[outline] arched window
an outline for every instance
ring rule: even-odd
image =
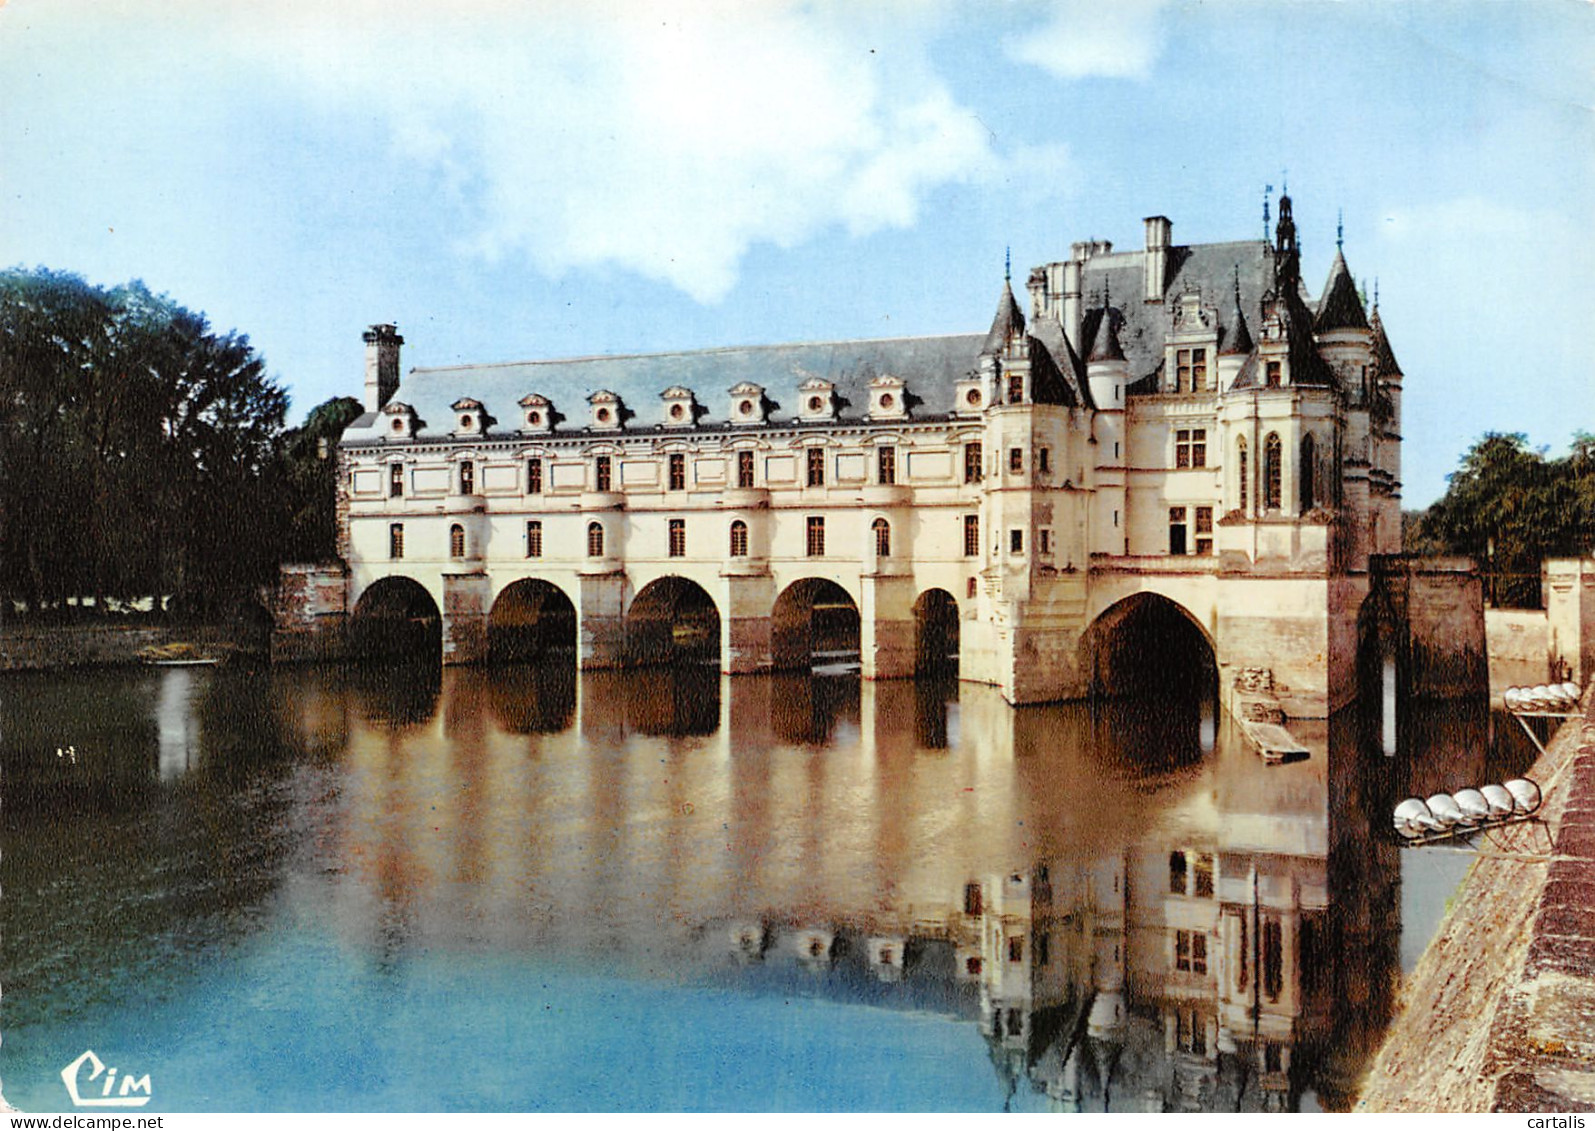
[[[729,535],[729,554],[733,557],[742,557],[748,555],[748,526],[743,520],[735,520],[730,524]]]
[[[1315,471],[1316,467],[1314,438],[1310,433],[1302,438],[1298,474],[1300,505],[1300,512],[1304,514],[1313,509],[1315,502]]]
[[[591,522],[587,529],[587,556],[594,558],[604,557],[604,528],[599,522]]]
[[[465,554],[465,530],[461,524],[451,524],[449,534],[449,550],[451,558],[463,558]]]
[[[876,556],[880,558],[889,558],[891,554],[891,533],[889,524],[885,518],[877,518],[872,524]]]
[[[1238,509],[1244,513],[1249,510],[1249,452],[1246,439],[1242,437],[1237,440],[1236,448],[1238,481],[1237,488]]]
[[[1269,433],[1265,440],[1263,476],[1264,480],[1264,508],[1271,510],[1279,510],[1282,504],[1282,448],[1280,439],[1277,433]]]

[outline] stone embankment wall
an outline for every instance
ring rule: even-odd
[[[0,671],[44,670],[74,667],[138,663],[141,648],[178,642],[194,643],[205,654],[218,655],[239,650],[245,645],[240,632],[228,626],[124,626],[108,624],[39,627],[8,627],[0,631]]]
[[[1371,1069],[1358,1104],[1362,1111],[1586,1111],[1595,1106],[1595,696],[1586,696],[1586,715],[1565,725],[1528,776],[1545,786],[1544,826],[1520,825],[1509,836],[1495,835],[1455,894],[1445,922],[1402,989],[1403,1007]]]

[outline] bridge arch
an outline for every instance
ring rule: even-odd
[[[393,575],[377,579],[362,592],[349,619],[349,640],[351,653],[358,658],[396,657],[403,656],[440,659],[442,652],[442,618],[436,600],[420,582],[404,575]]]
[[[847,590],[831,579],[808,577],[791,582],[776,598],[771,615],[771,651],[773,668],[786,670],[811,668],[818,662],[857,662],[860,652],[860,617],[858,604]]]
[[[1216,692],[1218,679],[1215,643],[1204,625],[1185,606],[1161,594],[1141,591],[1123,598],[1104,609],[1082,634],[1077,656],[1093,699],[1134,695],[1210,695]]]
[[[958,602],[946,589],[931,588],[920,593],[913,606],[915,630],[915,676],[956,676],[959,670],[960,618]]]
[[[649,582],[633,598],[625,616],[625,632],[627,663],[637,666],[677,663],[720,663],[721,615],[712,596],[697,582],[678,575],[666,575]]]
[[[489,663],[522,663],[543,660],[552,653],[568,651],[573,663],[577,639],[577,614],[573,602],[561,588],[542,578],[522,578],[506,586],[498,595],[489,612],[487,632],[487,656]]]

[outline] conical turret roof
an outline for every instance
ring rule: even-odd
[[[1381,378],[1399,377],[1404,375],[1394,356],[1380,318],[1377,305],[1372,310],[1370,327],[1373,335],[1372,350],[1376,365],[1376,371]]]
[[[1125,361],[1126,359],[1119,336],[1117,320],[1105,290],[1101,315],[1090,354],[1087,359],[1088,363],[1107,361]]]
[[[1012,336],[1025,332],[1025,319],[1012,291],[1010,282],[1005,280],[997,311],[981,351],[983,355],[1001,353]]]
[[[1337,249],[1323,297],[1313,324],[1314,333],[1343,329],[1368,329],[1369,325],[1363,307],[1342,252]]]
[[[1230,325],[1227,331],[1224,342],[1220,350],[1220,355],[1249,355],[1255,347],[1245,318],[1237,278],[1234,300],[1234,307]]]

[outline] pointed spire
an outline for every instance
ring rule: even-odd
[[[1003,289],[995,316],[981,351],[984,356],[1000,354],[1014,335],[1023,333],[1026,325],[1025,319],[1011,289],[1011,281],[1005,278]]]
[[[1113,317],[1110,291],[1105,279],[1104,284],[1102,313],[1088,363],[1107,361],[1125,361],[1125,356],[1118,335],[1118,330]]]
[[[1369,325],[1359,296],[1342,252],[1337,250],[1328,281],[1313,324],[1314,333],[1345,329],[1368,329]]]
[[[1005,283],[1011,284],[1011,246],[1005,246],[1005,276],[1004,274]]]
[[[1343,209],[1337,209],[1337,231],[1336,242],[1337,252],[1343,251]]]
[[[1253,351],[1254,345],[1244,314],[1239,284],[1239,267],[1236,263],[1234,281],[1234,308],[1231,323],[1223,345],[1219,355],[1248,355]]]

